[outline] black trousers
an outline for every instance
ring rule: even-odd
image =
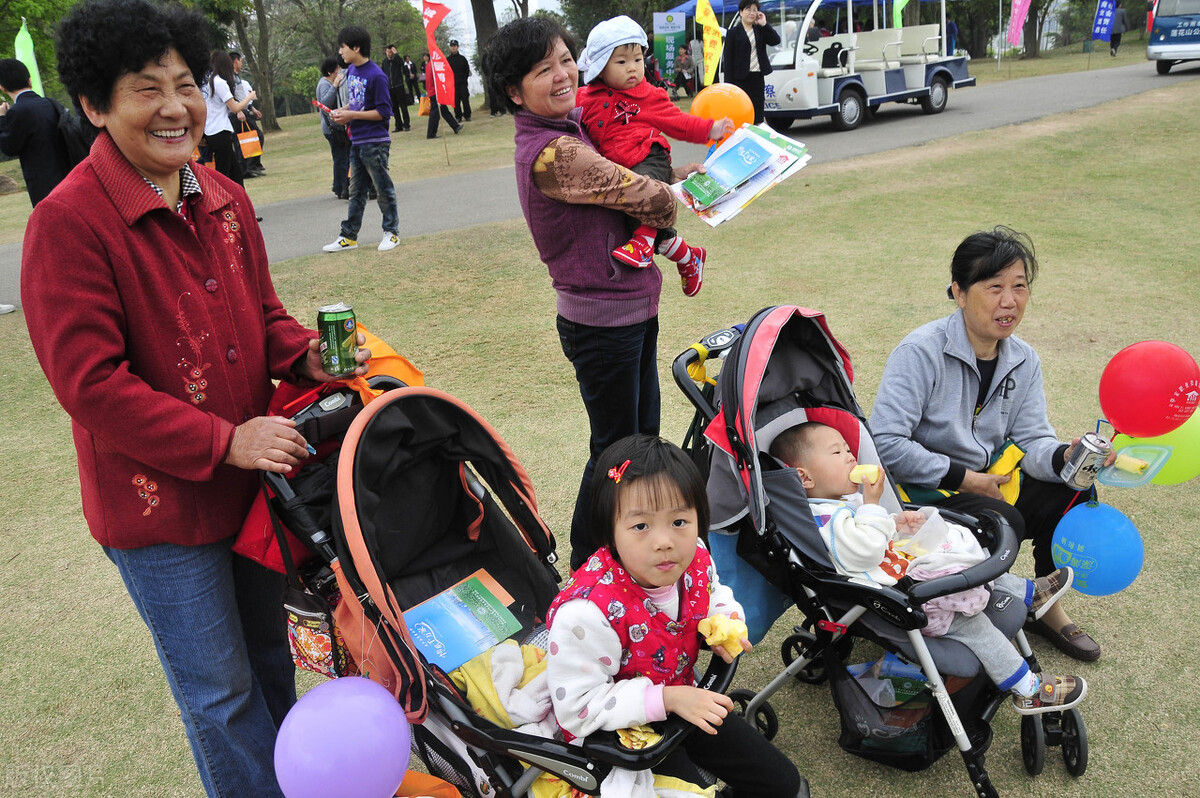
[[[408,101],[406,93],[403,87],[399,86],[390,89],[390,96],[393,110],[395,130],[410,129],[410,117],[408,107]]]
[[[233,131],[221,131],[217,133],[204,136],[213,158],[215,167],[217,171],[239,184],[243,184],[242,169],[235,154],[236,140]]]
[[[751,99],[754,110],[754,124],[761,124],[764,120],[764,104],[765,80],[762,73],[751,72],[744,79],[727,81],[743,89]]]
[[[669,152],[659,143],[654,143],[645,159],[632,167],[631,171],[637,174],[649,177],[669,184],[673,183],[672,177],[673,169]],[[660,228],[655,241],[656,246],[675,237],[677,233],[674,227]],[[641,223],[629,216],[627,226],[631,234],[639,227]]]
[[[1077,505],[1088,500],[1088,493],[1080,493],[1062,483],[1052,483],[1036,480],[1025,474],[1015,506],[1000,500],[969,493],[959,493],[935,503],[940,506],[977,516],[983,510],[992,510],[1003,516],[1013,528],[1019,540],[1032,540],[1033,546],[1035,576],[1044,576],[1056,570],[1052,557],[1052,540],[1055,529],[1062,516],[1073,503]]]
[[[432,138],[436,137],[438,133],[439,123],[439,115],[444,118],[451,128],[457,130],[461,127],[460,123],[455,120],[454,115],[449,106],[439,103],[435,100],[431,100],[431,105],[427,130],[427,137]]]
[[[701,785],[705,782],[697,764],[724,781],[736,798],[796,798],[800,787],[800,775],[795,765],[777,748],[749,725],[742,717],[731,714],[725,718],[714,736],[696,728],[654,771]]]
[[[455,104],[454,111],[456,119],[460,121],[470,121],[471,117],[470,96],[468,85],[464,83],[461,85],[456,84],[455,89]]]

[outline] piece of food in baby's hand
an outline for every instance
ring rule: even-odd
[[[850,481],[856,484],[861,484],[866,483],[873,484],[878,481],[879,475],[879,466],[868,464],[857,464],[851,471],[849,475]]]
[[[1124,454],[1119,454],[1116,458],[1113,464],[1116,469],[1133,474],[1140,475],[1145,473],[1149,466],[1147,461]]]
[[[748,636],[748,630],[746,624],[738,619],[732,619],[723,614],[717,614],[701,620],[698,625],[698,630],[705,638],[705,643],[711,647],[721,646],[734,658],[744,651],[740,641]]]

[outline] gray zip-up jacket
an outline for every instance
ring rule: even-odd
[[[1053,467],[1054,453],[1062,446],[1048,420],[1040,360],[1034,349],[1015,335],[999,342],[997,367],[984,404],[977,417],[974,413],[980,382],[975,353],[967,337],[961,309],[948,317],[928,323],[909,334],[894,350],[887,361],[870,420],[870,430],[884,465],[894,480],[936,488],[955,463],[974,471],[985,472],[993,456],[1010,438],[1026,453],[1020,467],[1036,480],[1062,482]]]

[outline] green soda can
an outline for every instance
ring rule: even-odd
[[[317,323],[320,339],[319,347],[323,370],[333,376],[344,376],[352,373],[357,366],[355,359],[358,351],[356,318],[351,305],[340,302],[318,308]]]

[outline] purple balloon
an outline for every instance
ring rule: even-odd
[[[343,677],[323,683],[306,693],[290,710],[279,730],[274,751],[274,767],[279,784],[286,798],[391,798],[406,775],[410,754],[410,729],[403,709],[389,691],[371,680],[360,677]]]

